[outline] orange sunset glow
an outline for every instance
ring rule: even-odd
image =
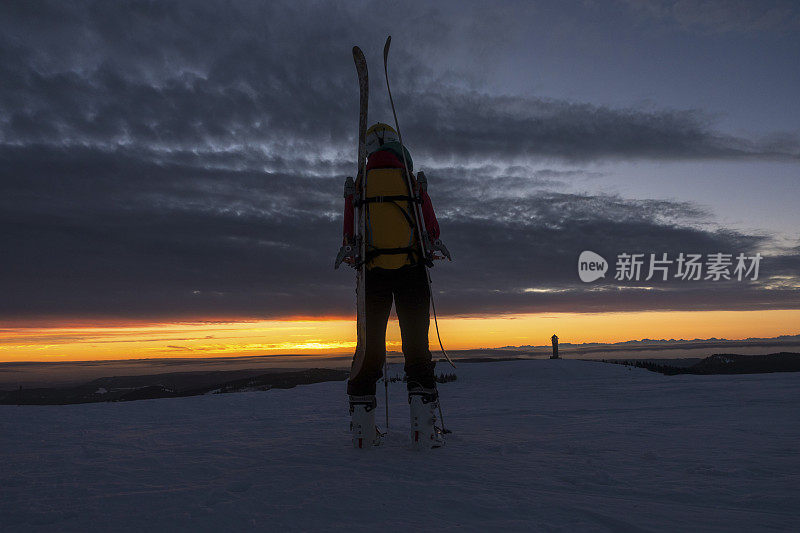
[[[0,361],[63,361],[137,359],[176,357],[192,358],[295,354],[341,354],[351,352],[355,346],[355,331],[353,318],[311,319],[142,324],[130,325],[121,324],[107,325],[33,326],[17,325],[0,329]],[[457,350],[498,347],[512,345],[545,345],[555,331],[563,342],[577,343],[590,342],[608,343],[647,338],[668,339],[773,337],[784,334],[795,334],[800,323],[800,310],[767,310],[763,311],[688,311],[656,312],[526,314],[495,317],[455,318],[440,319],[439,324],[446,348]],[[387,333],[387,350],[400,351],[400,335],[396,320],[391,320]],[[431,347],[436,350],[435,331],[431,329]]]

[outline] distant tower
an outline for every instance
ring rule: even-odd
[[[551,336],[553,355],[552,353],[551,359],[557,359],[559,358],[558,351],[558,339],[557,335],[553,334],[552,338]]]

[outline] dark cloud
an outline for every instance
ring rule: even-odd
[[[741,139],[715,131],[703,113],[695,111],[620,109],[564,101],[517,97],[498,97],[475,93],[456,93],[442,91],[408,95],[404,110],[410,114],[409,126],[415,140],[431,155],[481,159],[486,158],[533,157],[583,161],[607,158],[616,159],[704,159],[759,158],[797,159],[800,155],[800,141],[789,135],[757,140]]]
[[[0,317],[246,318],[352,313],[353,273],[330,270],[341,236],[341,178],[352,170],[357,98],[349,43],[383,44],[386,12],[365,6],[252,2],[187,4],[132,2],[13,2],[0,5],[0,244],[5,255],[0,271]],[[431,45],[398,45],[392,72],[404,127],[418,160],[433,161],[432,192],[455,263],[438,266],[433,273],[444,313],[675,308],[753,308],[798,306],[796,284],[665,284],[657,290],[619,290],[609,282],[589,292],[576,279],[575,264],[580,250],[591,249],[609,257],[621,251],[751,252],[770,243],[766,237],[717,230],[704,210],[692,204],[563,192],[573,180],[597,177],[598,172],[535,166],[537,160],[748,158],[797,157],[799,143],[789,136],[762,142],[724,135],[700,111],[619,109],[557,99],[497,96],[466,89],[457,72],[435,73],[425,64]],[[400,34],[434,33],[447,15],[430,9],[422,21],[396,19]],[[798,250],[765,261],[763,272],[795,280]],[[374,91],[383,89],[377,54],[371,54]],[[388,115],[383,97],[373,99],[373,116]],[[563,292],[525,292],[532,287]]]
[[[445,186],[448,195],[442,208],[449,243],[458,261],[444,266],[437,287],[445,293],[441,307],[450,312],[481,307],[482,312],[493,313],[529,311],[569,311],[698,309],[745,309],[795,307],[800,301],[798,286],[797,250],[765,252],[759,281],[743,282],[681,281],[645,281],[646,269],[641,282],[618,282],[613,279],[616,256],[621,253],[664,254],[674,260],[680,252],[707,255],[719,252],[751,255],[769,245],[771,240],[765,235],[748,235],[715,227],[708,213],[692,203],[660,200],[630,200],[608,195],[573,194],[543,191],[521,198],[464,197]],[[606,280],[587,285],[579,281],[577,275],[577,257],[584,250],[596,251],[610,262],[611,268]]]
[[[92,149],[5,148],[0,153],[5,174],[1,221],[6,230],[0,243],[8,258],[2,266],[0,315],[10,318],[58,315],[181,318],[350,314],[354,278],[349,271],[332,272],[332,261],[340,236],[340,181],[313,175],[214,169],[172,162],[154,163],[121,149],[105,154]],[[577,280],[576,263],[580,251],[589,248],[612,260],[616,253],[752,252],[769,242],[767,238],[708,228],[708,214],[690,203],[623,199],[617,196],[562,193],[535,186],[531,190],[470,187],[488,181],[468,169],[449,169],[460,180],[431,176],[431,188],[447,241],[457,261],[439,266],[433,272],[442,312],[460,314],[560,310],[722,307],[797,306],[799,292],[789,284],[766,292],[755,283],[658,283],[656,291],[623,291],[612,280],[589,291]],[[762,267],[763,276],[787,275],[796,284],[797,254],[766,260]],[[559,293],[533,292],[529,289],[559,289]],[[494,178],[496,184],[505,185],[508,180]]]
[[[626,4],[642,15],[653,19],[669,21],[684,29],[710,34],[731,32],[744,33],[766,32],[773,34],[800,30],[800,6],[790,0],[679,0],[623,0]]]
[[[0,137],[5,143],[145,147],[154,151],[193,150],[208,158],[221,151],[236,154],[254,147],[269,153],[328,151],[340,155],[353,144],[356,101],[354,76],[348,43],[380,41],[371,19],[382,13],[322,4],[312,13],[283,3],[198,4],[190,8],[178,3],[70,3],[6,4],[0,40],[0,76],[4,81],[0,99]],[[457,72],[444,75],[426,67],[426,48],[401,48],[392,71],[407,133],[425,154],[474,158],[540,157],[573,160],[612,158],[659,158],[798,157],[800,142],[791,136],[757,141],[718,133],[704,113],[693,110],[620,109],[555,99],[490,95],[464,89]],[[381,91],[373,100],[376,116],[388,115]],[[382,89],[381,68],[373,67],[372,89]],[[434,26],[445,17],[433,11],[427,24]]]
[[[337,215],[341,185],[322,178],[201,169],[143,162],[121,151],[105,154],[90,150],[66,150],[56,154],[51,150],[12,149],[2,152],[2,162],[13,179],[4,180],[2,223],[6,229],[1,242],[11,260],[3,265],[4,300],[2,306],[5,314],[88,312],[127,315],[190,313],[236,312],[237,305],[244,305],[242,313],[249,312],[247,299],[253,307],[302,313],[302,308],[293,303],[282,308],[282,300],[291,301],[301,293],[316,294],[316,279],[331,279],[329,255],[335,252],[340,233],[332,222]]]

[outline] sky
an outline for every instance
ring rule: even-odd
[[[101,358],[351,349],[354,343],[354,272],[331,267],[341,239],[343,181],[356,170],[358,89],[350,48],[356,43],[365,51],[371,74],[370,121],[392,122],[382,69],[383,40],[393,35],[389,70],[402,133],[417,168],[425,169],[443,237],[455,260],[432,269],[434,296],[451,344],[460,348],[544,343],[554,329],[565,341],[764,336],[799,333],[800,305],[800,99],[800,8],[794,1],[599,1],[595,2],[5,2],[0,5],[0,245],[0,360]],[[614,263],[622,253],[677,257],[682,253],[761,256],[758,279],[730,280],[616,280]],[[578,257],[583,250],[595,251],[610,264],[605,277],[587,284],[578,278]]]

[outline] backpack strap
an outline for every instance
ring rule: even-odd
[[[409,247],[389,248],[377,248],[371,247],[365,254],[365,263],[380,255],[386,255],[407,254],[412,264],[416,264],[414,254],[418,252],[417,247],[413,246],[407,246]]]
[[[403,201],[413,202],[421,204],[422,202],[420,198],[407,195],[387,195],[383,196],[379,196],[367,197],[362,200],[357,200],[354,205],[358,207],[365,204]]]

